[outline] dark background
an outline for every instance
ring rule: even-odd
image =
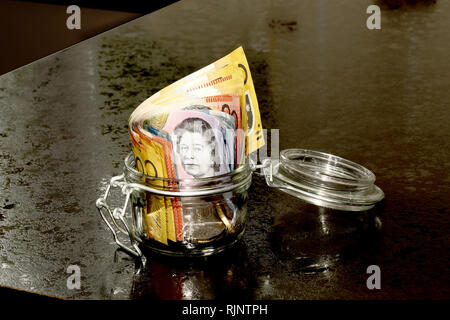
[[[44,1],[2,0],[0,4],[0,33],[2,41],[2,50],[0,50],[0,75],[55,52],[141,16],[152,12],[175,2],[174,0],[138,1]],[[70,15],[66,13],[67,6],[77,4],[81,10],[81,30],[69,30],[66,26],[66,20]]]

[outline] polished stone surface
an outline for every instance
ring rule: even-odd
[[[399,8],[376,0],[382,10],[382,30],[368,30],[366,9],[373,1],[239,1],[194,1],[180,2],[4,75],[0,79],[0,285],[66,298],[87,299],[231,299],[387,299],[450,298],[449,284],[450,103],[450,1],[405,1]],[[206,259],[191,260],[150,257],[148,265],[141,270],[135,260],[118,249],[95,207],[95,201],[103,192],[110,177],[121,173],[123,160],[130,148],[126,122],[133,109],[148,96],[185,75],[227,54],[242,44],[252,71],[265,129],[280,129],[280,148],[305,148],[332,153],[362,164],[373,171],[386,197],[374,213],[354,214],[335,212],[306,204],[266,185],[262,178],[255,175],[249,193],[247,228],[242,242],[232,250]],[[70,264],[81,267],[81,289],[68,290],[66,270]],[[381,290],[369,290],[366,285],[369,265],[378,265],[381,270]]]

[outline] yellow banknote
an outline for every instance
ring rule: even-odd
[[[242,115],[243,123],[243,128],[246,132],[246,154],[252,153],[265,144],[264,140],[258,102],[256,96],[253,81],[245,54],[241,46],[228,55],[205,67],[185,77],[166,87],[146,100],[134,111],[130,117],[130,121],[138,117],[140,113],[157,108],[162,105],[171,104],[182,96],[188,94],[194,94],[198,93],[198,96],[208,96],[228,94],[232,94],[237,82],[241,83],[241,105],[243,109]]]
[[[167,245],[167,238],[176,242],[172,205],[169,198],[162,196],[146,193],[146,205],[144,208],[144,219],[146,232],[149,237],[157,241]],[[165,164],[165,158],[163,146],[155,141],[149,141],[141,139],[132,136],[132,147],[135,158],[136,169],[146,175],[163,178],[167,177],[167,170]],[[156,180],[153,182],[156,187],[164,187],[164,181],[160,180]]]

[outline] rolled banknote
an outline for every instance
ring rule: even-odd
[[[192,105],[172,112],[156,122],[163,128],[159,129],[152,127],[148,121],[144,121],[144,132],[134,128],[141,144],[132,139],[134,147],[140,150],[135,150],[137,169],[150,176],[182,179],[179,185],[182,189],[191,187],[190,183],[184,180],[188,179],[209,177],[227,173],[234,169],[235,118],[227,113],[210,109],[200,105]],[[149,237],[167,245],[167,240],[181,241],[185,239],[207,241],[204,237],[213,238],[217,236],[226,229],[233,230],[231,224],[224,225],[223,221],[227,221],[224,215],[218,217],[216,206],[209,203],[205,203],[200,199],[182,199],[175,197],[169,198],[147,194],[147,206],[144,210],[145,223]],[[157,161],[162,159],[164,153],[165,166],[158,165]]]
[[[163,145],[155,140],[145,139],[138,141],[132,137],[133,151],[135,155],[135,163],[137,169],[147,175],[160,178],[168,177],[166,155]],[[168,213],[173,215],[172,208],[168,207],[168,203],[164,197],[147,193],[143,210],[144,225],[147,236],[157,241],[167,245],[168,234],[167,219]],[[155,179],[154,184],[159,187],[164,188],[164,180]]]
[[[245,152],[246,156],[264,145],[264,141],[258,103],[252,77],[250,71],[249,66],[242,47],[239,47],[228,55],[205,67],[179,80],[156,93],[143,102],[130,116],[129,123],[133,122],[143,110],[148,110],[149,108],[156,107],[169,103],[175,97],[179,95],[194,94],[197,96],[216,96],[216,95],[237,93],[241,99],[241,107],[242,113],[241,118],[244,119],[242,126],[246,137]],[[243,83],[239,87],[239,91],[235,92],[235,82]]]
[[[129,121],[129,130],[137,170],[148,176],[159,178],[154,181],[158,187],[175,191],[194,188],[196,180],[226,174],[234,170],[244,163],[247,155],[264,145],[260,116],[251,74],[243,49],[240,47],[228,55],[164,88],[140,104],[131,115]],[[236,207],[231,200],[231,194],[217,195],[217,199],[209,203],[200,198],[167,197],[146,194],[146,204],[144,210],[144,225],[148,237],[168,246],[172,242],[186,241],[201,244],[220,238],[226,231],[233,232],[236,221]]]
[[[235,119],[229,114],[198,105],[194,105],[170,112],[163,127],[159,132],[149,126],[145,127],[152,134],[164,132],[170,137],[174,152],[174,163],[178,179],[181,179],[179,184],[181,189],[190,187],[189,179],[196,179],[209,177],[227,173],[233,170],[234,164],[234,144],[235,140],[234,133]],[[183,239],[200,244],[214,240],[226,230],[233,232],[233,226],[224,213],[233,212],[232,207],[226,209],[200,199],[192,198],[180,199],[183,213],[182,221],[183,227]],[[170,208],[166,205],[166,215],[170,216]],[[228,215],[232,218],[234,214]]]
[[[211,114],[221,121],[224,129],[229,129],[226,135],[228,143],[227,147],[233,147],[233,152],[230,151],[229,154],[234,154],[234,158],[228,161],[232,169],[235,169],[245,162],[245,158],[244,154],[245,148],[245,134],[242,125],[243,120],[241,114],[240,101],[238,96],[234,95],[221,95],[217,96],[210,96],[187,100],[189,101],[180,101],[174,105],[168,105],[159,112],[154,111],[148,111],[140,115],[141,121],[135,119],[134,124],[136,129],[140,127],[147,130],[150,128],[161,130],[167,120],[169,113],[175,110],[196,110]],[[230,141],[233,136],[234,142]]]

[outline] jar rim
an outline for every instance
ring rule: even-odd
[[[323,152],[306,149],[286,149],[281,152],[281,165],[287,170],[296,174],[301,180],[308,181],[313,184],[317,184],[324,188],[337,189],[359,190],[371,187],[374,183],[376,178],[373,172],[361,165],[338,156]]]
[[[349,160],[327,153],[305,149],[286,149],[281,152],[280,160],[272,163],[270,167],[264,169],[267,184],[300,199],[313,204],[338,210],[353,211],[363,211],[371,208],[378,202],[384,198],[384,192],[374,184],[376,178],[373,172],[363,166]]]

